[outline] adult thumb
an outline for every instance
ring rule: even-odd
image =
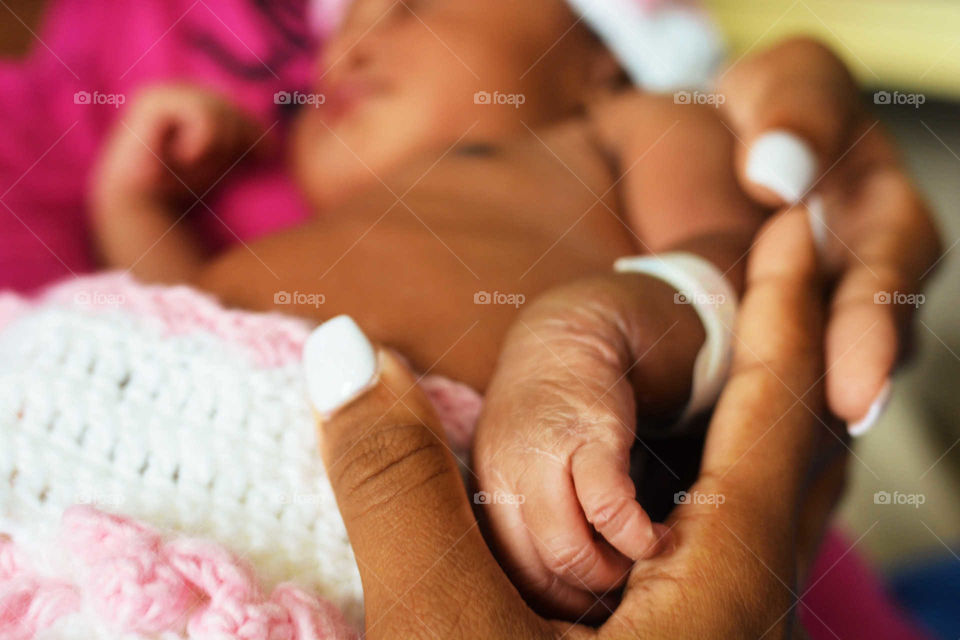
[[[530,632],[544,624],[528,610],[493,558],[481,537],[457,468],[433,408],[417,385],[417,379],[394,354],[374,347],[351,318],[341,315],[316,329],[305,346],[304,361],[308,388],[317,417],[322,455],[357,560],[364,589],[367,638],[452,637],[467,629],[499,633],[489,625],[509,623],[512,629]]]

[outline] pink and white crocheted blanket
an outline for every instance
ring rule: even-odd
[[[0,293],[0,636],[3,640],[130,638],[240,638],[246,640],[338,640],[356,637],[362,618],[362,590],[352,551],[318,452],[314,426],[300,373],[301,350],[311,327],[302,321],[279,315],[227,311],[210,298],[185,287],[140,286],[124,275],[105,275],[68,281],[31,299]],[[421,381],[446,426],[454,450],[465,448],[480,408],[480,398],[471,388],[429,375]]]

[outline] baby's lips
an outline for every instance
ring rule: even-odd
[[[303,360],[308,394],[314,409],[322,416],[332,415],[371,388],[377,381],[379,371],[377,351],[353,319],[343,314],[326,322],[315,329],[304,345]]]

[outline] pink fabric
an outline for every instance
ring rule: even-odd
[[[0,558],[17,557],[10,570],[0,574],[0,636],[8,640],[26,640],[88,606],[108,628],[120,633],[184,633],[190,638],[230,637],[242,640],[351,640],[359,637],[332,604],[291,584],[279,584],[268,599],[264,596],[250,568],[223,548],[204,540],[185,538],[166,540],[157,531],[126,517],[108,514],[88,506],[74,506],[65,511],[62,522],[62,547],[70,551],[69,561],[57,565],[61,575],[51,577],[33,568],[12,541],[0,539]],[[71,572],[71,561],[80,569]]]
[[[140,87],[162,80],[194,81],[227,94],[251,111],[282,140],[289,114],[272,99],[276,91],[306,90],[310,85],[316,42],[306,22],[306,0],[273,0],[259,4],[250,0],[56,0],[51,3],[36,47],[24,61],[0,60],[0,119],[4,127],[0,150],[0,287],[26,291],[70,274],[87,272],[93,267],[84,197],[90,169],[105,135],[123,111],[109,104],[76,104],[75,93],[121,95],[128,104]],[[274,158],[233,171],[220,189],[206,199],[214,213],[198,205],[194,220],[211,249],[246,241],[305,220],[308,210],[282,170],[283,148]]]
[[[801,622],[812,640],[860,640],[864,638],[890,640],[929,640],[930,636],[911,623],[884,589],[881,580],[854,549],[854,544],[834,529],[826,536],[803,594],[800,615]]]

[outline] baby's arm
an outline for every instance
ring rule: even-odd
[[[737,294],[741,293],[746,263],[746,257],[765,216],[764,211],[751,201],[738,185],[734,163],[736,139],[721,119],[717,109],[709,106],[674,103],[673,96],[647,95],[635,93],[606,104],[597,110],[594,122],[600,139],[606,144],[621,169],[618,186],[625,222],[634,236],[638,254],[691,253],[710,262],[725,276]],[[679,335],[667,336],[666,340],[673,355],[671,371],[650,371],[647,379],[664,376],[684,381],[678,386],[664,387],[656,402],[658,410],[680,409],[688,400],[693,363],[703,343],[698,333],[694,344]],[[693,313],[690,305],[678,305],[672,295],[667,300],[651,299],[648,314],[661,313],[678,318]],[[643,366],[640,362],[633,379],[644,379]]]
[[[142,280],[175,283],[191,281],[207,258],[200,243],[184,219],[188,213],[205,208],[198,200],[244,155],[250,151],[262,134],[260,128],[237,107],[210,91],[186,85],[161,85],[143,91],[135,97],[109,137],[95,171],[89,199],[97,245],[104,267],[130,270]]]
[[[674,288],[659,280],[640,274],[608,274],[578,285],[592,292],[595,305],[571,304],[570,300],[590,298],[569,287],[535,301],[511,331],[501,358],[511,366],[496,372],[490,393],[521,386],[531,379],[541,381],[549,411],[523,406],[488,407],[476,438],[474,455],[481,486],[486,492],[523,495],[522,506],[491,504],[485,508],[496,543],[519,586],[548,611],[580,615],[596,601],[582,592],[603,593],[622,584],[633,562],[654,553],[659,532],[638,502],[630,471],[630,450],[636,442],[636,425],[627,417],[623,423],[610,415],[635,416],[643,424],[653,416],[677,415],[689,400],[695,358],[703,345],[705,332],[692,305],[676,303]],[[733,138],[714,110],[675,104],[661,97],[631,96],[602,107],[594,125],[622,173],[618,182],[624,223],[636,237],[637,253],[689,252],[711,261],[739,292],[742,285],[744,260],[764,214],[739,191],[733,170]],[[572,340],[567,326],[594,337]],[[563,353],[562,363],[544,368],[558,351]],[[614,322],[607,321],[611,309],[619,309]],[[601,373],[615,370],[624,374],[612,378]],[[618,328],[613,335],[602,333],[611,324]]]

